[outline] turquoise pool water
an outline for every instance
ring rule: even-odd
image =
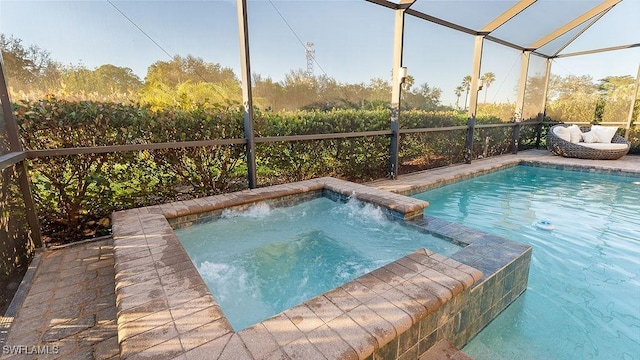
[[[288,207],[272,208],[265,204],[257,205],[244,212],[225,212],[221,218],[175,231],[181,242],[236,332],[345,283],[421,248],[426,248],[448,256],[461,248],[454,244],[405,226],[400,221],[390,221],[379,208],[353,200],[343,203],[321,197]]]
[[[431,203],[425,213],[489,233],[532,245],[533,251],[528,290],[492,322],[462,350],[478,360],[575,359],[640,359],[640,179],[636,178],[523,166],[519,166],[415,195]]]

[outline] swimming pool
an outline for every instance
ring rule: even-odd
[[[216,298],[234,329],[238,331],[301,303],[422,248],[427,248],[443,255],[450,255],[462,248],[453,243],[406,226],[400,221],[392,220],[378,207],[351,198],[347,202],[335,201],[322,196],[287,207],[272,207],[264,203],[259,203],[244,211],[225,211],[220,218],[175,230],[176,234],[207,285]]]
[[[431,203],[424,213],[534,246],[528,290],[462,349],[476,359],[640,359],[640,234],[640,189],[638,178],[525,166],[515,167],[415,195],[413,196]]]

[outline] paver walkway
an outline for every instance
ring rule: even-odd
[[[1,348],[0,358],[8,359],[119,359],[119,353],[115,305],[113,243],[111,239],[75,245],[56,250],[44,251],[41,255],[38,267],[26,297],[12,324],[6,342]]]

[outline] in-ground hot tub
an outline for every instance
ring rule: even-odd
[[[261,202],[243,210],[226,209],[220,214],[212,212],[210,218],[191,224],[175,224],[174,229],[181,243],[234,329],[238,331],[302,303],[422,248],[427,248],[443,255],[451,255],[461,249],[460,245],[421,231],[419,226],[409,226],[393,217],[393,211],[388,216],[378,207],[326,190],[311,192],[291,198],[291,202],[285,206],[274,206]]]
[[[427,204],[421,201],[333,178],[323,178],[302,182],[113,213],[119,339],[122,357],[189,358],[215,358],[252,359],[273,358],[364,359],[375,353],[386,358],[413,357],[425,351],[439,339],[450,339],[459,347],[525,290],[531,248],[440,220],[422,216],[422,210]],[[312,192],[333,192],[378,205],[386,211],[411,221],[411,225],[467,246],[447,257],[423,248],[406,256],[239,332],[235,332],[176,237],[171,225],[182,226],[230,207],[245,207],[258,202],[278,204]],[[473,267],[483,268],[483,274]]]

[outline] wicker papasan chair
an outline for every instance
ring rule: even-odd
[[[618,159],[627,154],[630,149],[630,143],[625,140],[622,136],[615,134],[611,139],[611,143],[597,143],[573,142],[564,140],[557,135],[555,130],[559,127],[570,127],[566,124],[559,124],[550,128],[547,134],[546,142],[548,150],[557,155],[565,157],[574,158],[598,160],[613,160]],[[585,134],[591,130],[591,126],[580,126],[580,131]]]

